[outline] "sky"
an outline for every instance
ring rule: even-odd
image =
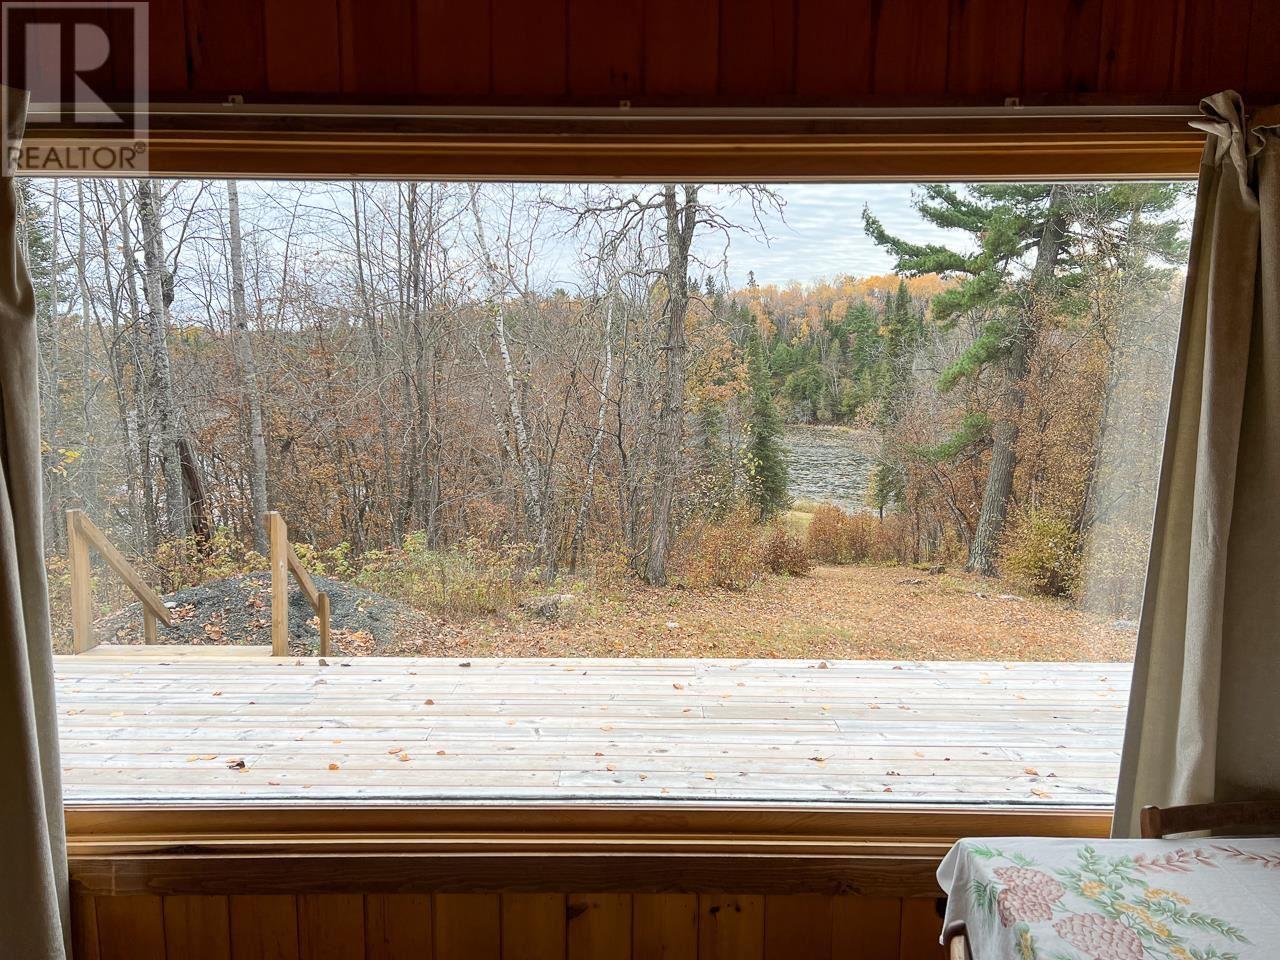
[[[894,260],[865,235],[862,219],[864,205],[869,207],[891,233],[911,241],[943,243],[964,249],[973,243],[964,232],[942,230],[924,221],[912,206],[913,195],[921,190],[920,184],[824,184],[800,183],[775,185],[772,189],[785,201],[780,215],[770,209],[762,219],[763,234],[753,226],[755,222],[749,198],[730,187],[704,185],[699,199],[716,207],[728,221],[753,228],[730,233],[726,264],[724,233],[703,229],[695,241],[694,252],[711,273],[719,275],[724,267],[730,288],[744,287],[751,272],[760,285],[806,284],[847,275],[863,277],[891,272]],[[572,288],[583,282],[574,239],[546,240],[540,247],[536,272],[546,285]],[[554,195],[560,188],[555,185],[528,185],[530,198],[545,190]],[[641,191],[647,194],[654,188],[642,186]]]
[[[753,270],[758,283],[784,286],[791,282],[810,283],[819,279],[845,275],[866,276],[891,272],[893,259],[868,238],[862,228],[862,210],[866,204],[891,233],[915,242],[964,243],[964,234],[942,230],[924,222],[912,206],[912,194],[921,188],[912,184],[805,184],[780,185],[776,190],[786,201],[783,218],[771,217],[766,223],[771,242],[740,235],[733,238],[729,260],[729,279],[735,287],[746,282],[746,270]],[[745,221],[748,211],[744,203],[739,218]]]
[[[732,289],[743,289],[752,273],[761,286],[808,285],[845,276],[865,277],[892,272],[893,259],[865,235],[862,219],[863,207],[869,208],[891,234],[916,243],[937,243],[969,250],[975,241],[967,233],[941,229],[925,221],[912,205],[923,185],[910,183],[842,184],[792,183],[772,187],[784,204],[780,213],[766,207],[761,230],[754,228],[730,232],[725,250],[725,233],[703,228],[693,250],[702,267],[692,267],[694,276],[713,275]],[[514,203],[513,236],[537,235],[529,278],[537,288],[576,290],[592,285],[582,256],[585,237],[574,233],[539,201],[573,204],[582,198],[561,184],[516,184],[508,194],[500,184],[489,189],[492,223],[502,223],[504,204]],[[260,182],[242,184],[244,216],[251,232],[281,217],[292,204],[290,189],[305,191],[305,205],[315,212],[333,214],[333,219],[315,238],[324,247],[326,230],[344,231],[351,197],[346,183],[281,184]],[[714,206],[728,222],[753,227],[755,219],[748,196],[732,187],[705,185],[699,199]],[[470,221],[465,216],[458,220],[458,242],[471,243]],[[615,185],[622,194],[636,188],[645,196],[652,196],[655,186],[632,187]],[[1189,221],[1192,200],[1183,212]]]

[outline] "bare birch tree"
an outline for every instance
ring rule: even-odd
[[[250,483],[255,549],[265,555],[269,546],[265,518],[268,508],[267,475],[268,466],[263,414],[256,360],[248,324],[248,312],[245,300],[245,273],[238,184],[234,179],[227,182],[228,218],[232,304],[232,335],[243,380],[243,393],[249,413],[251,462]]]

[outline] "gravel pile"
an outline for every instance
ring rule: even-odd
[[[213,582],[171,593],[162,598],[171,612],[173,627],[157,626],[157,639],[159,644],[219,645],[271,645],[270,575],[264,572]],[[408,622],[420,620],[418,613],[399,601],[328,578],[312,576],[318,590],[329,594],[334,654],[369,655],[385,652]],[[302,592],[291,579],[289,599],[290,654],[301,656],[318,654],[319,633],[315,614]],[[99,643],[142,643],[142,606],[136,603],[95,622]]]

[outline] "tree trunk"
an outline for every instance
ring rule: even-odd
[[[61,239],[60,187],[59,180],[54,179],[51,186],[50,249],[50,266],[48,282],[48,322],[46,331],[44,408],[41,413],[42,437],[49,447],[56,462],[58,449],[65,441],[59,434],[62,427],[60,333],[60,299],[58,262]],[[45,472],[48,488],[45,529],[51,531],[53,544],[58,550],[65,544],[65,523],[63,518],[67,503],[66,482],[57,470]]]
[[[508,409],[516,442],[517,466],[521,473],[524,507],[526,517],[538,540],[538,556],[545,559],[547,532],[544,517],[544,508],[541,496],[538,465],[533,455],[529,434],[524,416],[516,371],[509,346],[505,318],[505,305],[495,302],[492,307],[494,314],[494,335],[502,362]]]
[[[76,270],[81,312],[81,411],[82,418],[80,500],[83,508],[94,512],[97,505],[97,452],[94,448],[91,404],[94,392],[91,367],[93,332],[96,322],[96,311],[92,310],[87,274],[87,225],[84,196],[84,181],[80,178],[76,183],[78,227]]]
[[[178,445],[182,471],[186,511],[190,521],[192,532],[199,548],[203,552],[207,546],[212,528],[212,520],[207,493],[194,445],[189,437],[182,436]]]
[[[665,585],[671,541],[672,511],[682,452],[688,353],[685,325],[689,299],[688,286],[688,262],[698,211],[698,186],[683,185],[683,203],[678,201],[675,185],[664,187],[664,203],[668,260],[666,274],[668,292],[666,341],[662,349],[665,355],[663,392],[658,425],[650,533],[644,579],[652,585]]]
[[[123,274],[118,283],[113,277],[112,252],[116,244],[108,224],[119,222],[108,217],[102,198],[106,184],[95,184],[93,188],[97,217],[95,223],[99,245],[98,251],[103,267],[103,301],[109,306],[106,315],[110,325],[109,339],[100,318],[95,323],[103,349],[106,365],[111,377],[117,419],[123,442],[122,456],[127,494],[127,526],[131,534],[130,546],[140,552],[150,545],[141,515],[139,500],[138,464],[130,420],[131,405],[126,383],[127,363],[123,346],[131,341],[122,316]],[[125,227],[121,225],[121,235],[125,235]]]
[[[232,180],[227,182],[233,307],[232,338],[243,379],[243,392],[249,410],[251,451],[250,493],[255,550],[265,556],[268,550],[268,534],[264,515],[268,509],[267,476],[267,454],[257,366],[249,331],[245,295],[244,265],[238,184]]]
[[[128,336],[130,341],[130,361],[133,372],[136,407],[126,415],[132,428],[125,433],[136,441],[129,449],[135,453],[141,487],[144,524],[144,544],[153,549],[160,542],[159,523],[151,461],[150,431],[146,428],[143,413],[148,407],[148,385],[142,370],[139,331],[142,312],[137,287],[137,272],[128,191],[124,180],[116,179],[116,188],[119,204],[119,219],[124,267],[123,284],[129,306]]]
[[[995,560],[1006,519],[1016,463],[1016,447],[1019,429],[1018,423],[1025,401],[1025,380],[1046,306],[1041,302],[1052,280],[1065,235],[1065,216],[1060,208],[1065,188],[1056,184],[1050,191],[1046,216],[1037,247],[1036,261],[1030,276],[1027,305],[1018,318],[1003,375],[1003,394],[1000,417],[993,426],[992,451],[986,485],[977,525],[970,547],[967,570],[989,576],[996,574]]]
[[[188,502],[184,487],[180,443],[181,433],[166,338],[169,323],[163,243],[153,181],[144,178],[138,182],[136,194],[142,235],[145,270],[144,287],[147,304],[147,329],[151,356],[157,426],[156,433],[161,444],[161,455],[165,484],[166,522],[168,533],[175,538],[185,537],[189,530]]]
[[[506,408],[515,442],[515,465],[519,473],[522,505],[528,529],[535,533],[538,560],[546,560],[549,544],[548,511],[545,507],[550,498],[542,483],[542,468],[534,453],[525,415],[520,382],[522,378],[511,353],[506,320],[505,283],[488,247],[484,226],[479,207],[479,189],[473,185],[470,189],[470,208],[474,221],[476,241],[483,259],[488,280],[488,308],[493,312],[493,339],[497,346],[502,364],[503,385],[506,391]]]
[[[399,521],[400,514],[395,505],[395,485],[393,477],[393,461],[388,426],[390,418],[385,395],[385,376],[384,345],[365,272],[366,249],[361,226],[361,201],[356,184],[350,186],[353,214],[354,255],[363,323],[370,346],[379,416],[379,439],[382,453],[383,481],[385,485],[387,515],[391,521],[391,539],[396,546],[402,542],[403,534]]]
[[[606,301],[604,317],[604,359],[596,428],[588,457],[584,489],[578,508],[570,548],[569,573],[575,575],[592,499],[595,474],[605,432],[608,397],[613,368],[612,335],[612,317],[614,302],[611,294]]]

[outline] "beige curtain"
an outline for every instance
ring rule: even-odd
[[[34,296],[20,247],[17,226],[18,205],[8,147],[20,139],[25,115],[26,95],[0,86],[5,102],[4,169],[0,184],[0,942],[3,956],[28,960],[64,960],[69,954],[66,856],[52,676],[52,660],[43,554],[37,354]]]
[[[1180,338],[1113,831],[1116,836],[1137,836],[1140,807],[1280,795],[1280,144],[1280,114],[1274,108],[1247,121],[1240,96],[1228,91],[1203,101],[1200,127],[1209,133],[1202,161]]]

